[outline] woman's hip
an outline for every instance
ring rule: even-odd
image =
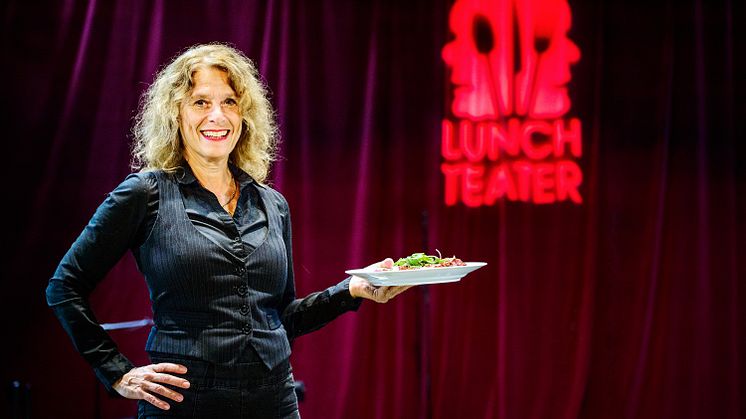
[[[190,382],[190,389],[172,388],[185,396],[182,402],[170,401],[171,409],[162,410],[142,400],[138,401],[138,418],[178,417],[183,418],[299,418],[298,408],[292,371],[288,359],[270,370],[260,360],[234,364],[218,364],[176,355],[153,353],[150,360],[154,363],[169,362],[181,364],[187,367],[187,373],[182,376]]]

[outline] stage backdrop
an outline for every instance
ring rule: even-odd
[[[441,137],[443,119],[451,115],[452,86],[442,49],[452,39],[448,18],[452,3],[445,0],[383,1],[59,1],[47,3],[12,0],[3,3],[3,155],[6,220],[3,259],[3,387],[15,380],[30,388],[33,418],[120,418],[134,415],[135,403],[106,396],[44,303],[44,288],[56,265],[106,194],[129,173],[129,131],[140,95],[163,63],[194,42],[228,41],[253,58],[270,87],[282,133],[281,159],[274,167],[271,180],[292,206],[297,291],[301,296],[343,280],[344,270],[418,251],[440,252],[490,264],[460,282],[414,288],[387,305],[368,303],[317,332],[293,342],[294,376],[305,383],[306,396],[300,405],[303,418],[743,418],[746,414],[745,307],[746,201],[744,106],[744,2],[728,0],[569,2],[572,18],[567,36],[579,48],[568,89],[571,106],[565,116],[582,122],[582,156],[572,157],[583,175],[579,203],[569,200],[548,204],[501,200],[483,206],[446,205]],[[100,322],[136,320],[151,316],[145,283],[129,255],[107,277],[91,297]],[[125,354],[138,364],[147,361],[143,349],[148,327],[111,332]]]

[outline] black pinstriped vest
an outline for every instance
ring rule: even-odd
[[[290,346],[277,309],[286,287],[288,268],[287,254],[282,233],[285,220],[280,210],[283,200],[276,191],[255,185],[266,214],[268,223],[267,235],[262,243],[250,254],[243,245],[241,252],[233,253],[214,243],[205,236],[199,233],[187,216],[176,176],[157,171],[159,198],[158,214],[150,235],[141,247],[133,253],[148,285],[154,314],[154,324],[146,345],[146,351],[183,355],[218,363],[232,363],[245,359],[251,344],[269,369],[290,356]]]

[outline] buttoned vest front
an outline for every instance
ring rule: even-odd
[[[239,246],[242,250],[234,253],[218,245],[199,232],[188,218],[175,174],[157,171],[159,202],[157,218],[146,241],[133,254],[149,288],[154,318],[154,323],[146,345],[146,351],[183,355],[223,364],[240,362],[252,346],[270,369],[290,356],[290,346],[278,310],[284,298],[294,298],[294,290],[286,289],[288,270],[288,255],[283,236],[283,223],[290,222],[281,210],[284,201],[275,190],[253,184],[248,186],[256,188],[267,217],[268,227],[264,241],[250,254],[245,246]],[[233,240],[242,240],[237,232]]]

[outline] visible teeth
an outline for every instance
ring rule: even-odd
[[[224,130],[222,131],[202,131],[203,135],[207,136],[208,137],[221,137],[227,135],[228,131],[229,130]]]

